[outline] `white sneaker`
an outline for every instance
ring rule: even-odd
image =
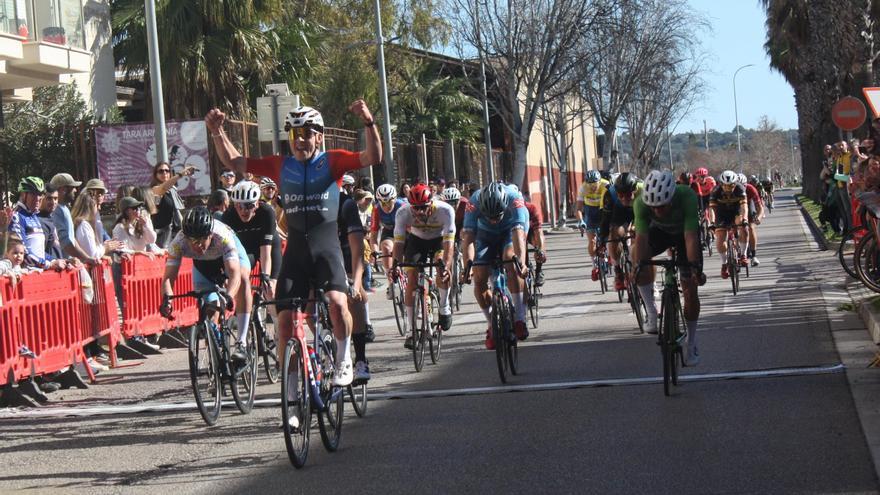
[[[94,375],[97,375],[100,371],[92,367],[85,363],[81,362],[77,362],[75,368],[76,372],[82,377],[88,376],[88,372],[86,366],[90,366],[89,367]]]
[[[350,359],[337,364],[335,375],[333,381],[333,386],[342,387],[350,385],[353,380],[353,370],[351,361]]]
[[[757,257],[753,256],[751,260],[751,265],[752,267],[756,267],[760,265],[760,262]]]
[[[298,432],[300,424],[299,419],[298,417],[294,415],[289,418],[288,423],[292,432]],[[283,430],[284,428],[284,423],[282,422],[279,428],[279,429]]]
[[[368,381],[371,377],[369,367],[365,362],[361,361],[357,361],[355,365],[354,378],[355,381]]]
[[[389,300],[393,300],[393,295],[391,286],[389,285],[386,289],[386,299]]]
[[[645,322],[645,333],[654,335],[658,334],[658,323],[657,319],[653,319],[653,320],[649,317],[647,322]]]
[[[89,357],[87,361],[93,370],[102,371],[106,371],[110,368],[98,362],[93,358]]]
[[[688,345],[687,352],[687,359],[686,357],[687,366],[697,366],[700,362],[700,356],[696,345]]]

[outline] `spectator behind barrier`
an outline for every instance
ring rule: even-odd
[[[155,205],[158,209],[151,219],[157,234],[157,246],[165,249],[173,236],[180,228],[184,204],[177,191],[177,183],[182,177],[194,175],[196,169],[192,166],[186,167],[182,172],[172,173],[171,165],[166,162],[160,162],[154,168],[150,186],[157,199]]]
[[[97,202],[90,194],[81,194],[77,198],[71,211],[72,219],[75,227],[75,240],[80,249],[84,252],[89,263],[97,265],[106,255],[120,247],[121,243],[112,239],[103,242],[99,239],[95,225],[99,218]]]
[[[216,220],[220,220],[224,212],[228,209],[230,200],[229,199],[229,195],[225,189],[218,189],[213,191],[208,200],[207,206],[212,215]]]
[[[269,178],[264,178],[260,180],[261,194],[261,201],[270,205],[276,213],[276,232],[280,240],[287,240],[287,227],[285,214],[277,194],[277,184]]]
[[[75,240],[75,229],[71,213],[71,208],[75,201],[78,188],[83,183],[74,180],[70,174],[64,173],[54,175],[50,182],[50,187],[58,191],[59,199],[58,206],[52,214],[51,218],[55,226],[61,248],[64,255],[75,258],[84,262],[91,258],[81,249]]]
[[[98,218],[95,225],[97,237],[102,242],[112,239],[107,233],[103,225],[100,214],[100,209],[105,199],[107,190],[103,182],[99,179],[90,179],[85,185],[84,190],[94,198],[98,207]]]
[[[0,276],[5,276],[11,278],[15,284],[22,275],[31,272],[38,272],[43,270],[32,267],[28,267],[24,264],[25,258],[25,246],[21,239],[14,235],[11,235],[8,240],[5,256],[0,262]]]
[[[58,238],[57,230],[51,218],[52,213],[57,209],[59,199],[58,192],[49,186],[47,186],[46,191],[41,201],[38,216],[43,226],[43,230],[46,237],[45,241],[45,252],[47,256],[56,259],[64,258]]]
[[[236,177],[235,172],[230,170],[226,170],[221,173],[220,178],[221,190],[226,191],[227,195],[231,194],[233,187],[236,182]]]
[[[119,212],[113,228],[113,239],[121,242],[123,250],[130,252],[154,252],[159,249],[155,246],[156,236],[150,217],[142,214],[144,203],[132,197],[124,197],[119,202]]]
[[[406,182],[402,182],[398,188],[397,187],[398,193],[398,197],[404,198],[408,198],[409,196],[409,192],[411,188],[410,184]]]
[[[12,213],[11,209],[7,208],[2,208],[0,211],[0,248],[0,252],[6,252],[7,236],[7,232],[9,221],[11,217]]]

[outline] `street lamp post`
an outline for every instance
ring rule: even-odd
[[[739,71],[745,68],[754,66],[754,64],[749,64],[739,67],[735,72],[733,78],[733,87],[735,111],[735,120],[737,139],[737,160],[739,163],[739,172],[742,173],[743,171],[743,164],[741,158],[741,137],[739,125],[738,120],[738,110],[736,92],[736,77]]]
[[[380,92],[382,108],[385,120],[383,128],[384,140],[384,150],[385,171],[386,181],[391,184],[396,183],[393,146],[391,131],[391,122],[389,110],[388,96],[384,54],[384,40],[382,31],[380,1],[375,0],[374,4],[376,24],[377,50],[378,58],[377,62],[380,82]]]
[[[156,21],[155,0],[145,0],[145,12],[147,32],[148,50],[152,97],[156,158],[157,162],[168,162],[168,150],[165,126],[164,103],[162,90],[157,28]]]

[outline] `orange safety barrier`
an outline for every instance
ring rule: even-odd
[[[127,339],[137,336],[147,336],[161,333],[165,328],[165,321],[158,312],[161,301],[161,283],[165,265],[165,256],[158,256],[152,259],[147,256],[138,254],[122,262],[123,320],[122,332]]]
[[[193,298],[183,298],[173,301],[175,319],[174,324],[180,326],[187,326],[195,324],[198,320],[198,301]],[[184,258],[181,263],[177,278],[173,287],[174,293],[179,294],[185,293],[193,290],[193,264],[192,260],[188,258]]]
[[[19,326],[22,336],[21,343],[34,353],[36,357],[22,364],[21,377],[29,373],[31,361],[37,374],[52,373],[71,365],[74,357],[83,362],[85,358],[82,348],[82,328],[81,311],[82,297],[78,270],[60,272],[52,271],[25,275],[19,282],[17,307]]]
[[[21,375],[21,363],[18,355],[18,351],[21,345],[21,328],[18,319],[18,310],[17,306],[19,298],[17,292],[17,285],[13,284],[11,279],[0,277],[0,385],[4,385],[10,381],[16,381]]]
[[[108,343],[112,365],[116,366],[116,346],[120,337],[120,327],[117,313],[118,309],[111,267],[109,262],[105,261],[98,265],[89,268],[88,272],[92,280],[93,288],[93,295],[91,303],[87,303],[84,298],[81,298],[80,312],[81,322],[81,344],[85,345],[105,336],[108,338]]]

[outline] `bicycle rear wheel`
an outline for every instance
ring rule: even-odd
[[[282,364],[281,383],[281,406],[284,437],[289,459],[296,468],[302,468],[307,460],[309,444],[311,423],[311,410],[310,387],[305,368],[303,364],[308,357],[302,348],[300,341],[292,339],[287,342]],[[290,424],[293,418],[295,426]]]
[[[442,341],[442,331],[439,322],[439,302],[437,294],[433,291],[429,291],[429,303],[428,307],[429,323],[430,327],[429,332],[431,332],[428,341],[432,363],[435,364],[439,361],[440,357]]]
[[[190,330],[189,339],[189,367],[192,387],[199,412],[205,422],[210,426],[215,424],[220,414],[221,409],[222,381],[220,376],[219,359],[217,352],[217,344],[211,327],[214,323],[204,320],[193,325]]]
[[[508,336],[511,331],[510,326],[511,322],[507,309],[508,305],[504,298],[500,293],[496,292],[493,297],[493,337],[495,345],[496,360],[500,378],[502,383],[507,383],[507,376],[509,361],[506,354],[508,350],[507,344]]]
[[[645,333],[645,324],[647,320],[647,313],[645,304],[635,284],[631,283],[627,285],[627,288],[631,309],[635,316],[636,316],[638,327],[641,333]]]
[[[606,277],[607,271],[607,263],[601,258],[598,263],[599,271],[599,279],[600,283],[601,293],[604,294],[608,291],[607,281]]]
[[[859,226],[851,229],[845,233],[840,242],[837,252],[838,259],[841,265],[850,277],[858,280],[859,276],[856,272],[854,258],[855,250],[858,243],[857,238],[861,238],[868,233],[866,226]]]
[[[276,348],[275,341],[269,337],[266,327],[266,317],[265,312],[259,311],[254,314],[257,319],[254,323],[256,332],[256,338],[258,357],[262,358],[263,366],[267,380],[271,383],[277,383],[279,378],[279,362],[276,353]]]
[[[358,417],[362,417],[366,414],[368,402],[368,395],[367,382],[365,381],[360,383],[355,382],[347,387],[347,390],[353,407]]]
[[[393,307],[397,328],[401,337],[406,336],[407,330],[406,317],[404,307],[404,299],[403,294],[398,282],[394,282],[391,286]]]
[[[231,381],[231,386],[233,398],[237,406],[241,413],[246,414],[250,413],[253,406],[255,395],[257,379],[257,359],[255,327],[252,321],[247,331],[245,351],[247,356],[247,360],[244,366],[236,369],[234,364],[230,361],[230,368],[233,368],[233,377]]]
[[[426,310],[425,296],[421,289],[417,289],[416,294],[417,301],[413,308],[416,312],[415,325],[412,329],[412,346],[414,365],[417,372],[421,371],[423,367],[426,347],[426,335],[429,322]]]
[[[872,235],[865,235],[859,242],[856,248],[854,257],[855,261],[855,271],[864,285],[875,292],[880,292],[880,259],[878,259],[877,243]]]
[[[318,423],[323,445],[328,452],[335,452],[338,448],[341,438],[345,402],[344,397],[345,390],[331,385],[336,369],[336,339],[332,338],[320,338],[316,352],[317,363],[324,371],[320,387],[320,393],[324,408],[318,411]],[[324,333],[329,334],[328,330],[323,328],[319,324],[316,330],[320,335]]]
[[[538,287],[534,285],[534,281],[533,277],[528,285],[527,303],[531,322],[534,329],[538,329],[539,315],[539,311],[540,291]]]

